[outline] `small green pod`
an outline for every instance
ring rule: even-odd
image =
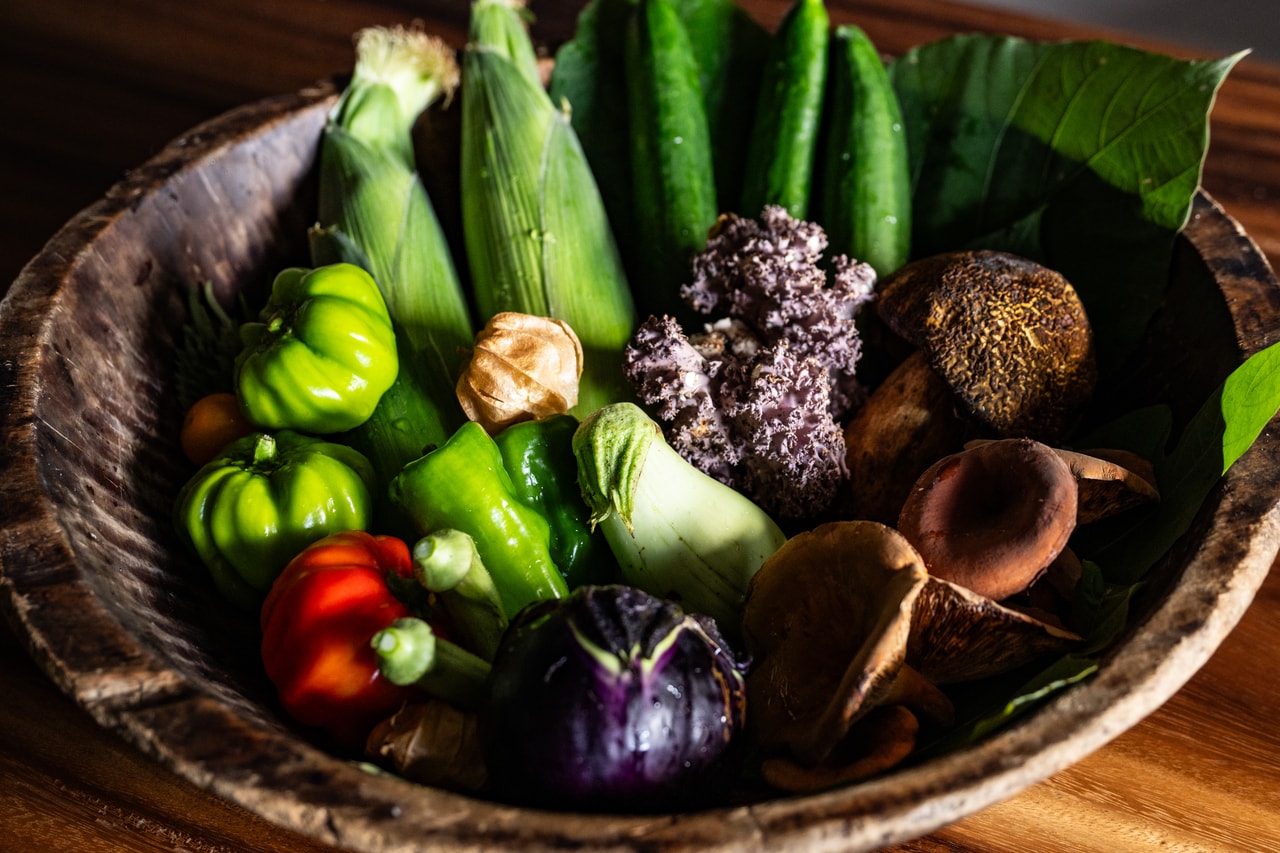
[[[833,31],[830,53],[828,120],[821,143],[824,147],[819,220],[828,234],[831,250],[870,264],[881,278],[894,271],[909,258],[911,235],[911,186],[905,128],[897,97],[884,64],[873,43],[859,27],[844,24]]]
[[[341,263],[313,269],[289,268],[278,274],[258,321],[246,323],[240,329],[244,347],[235,363],[235,385],[246,418],[263,430],[289,429],[314,434],[330,434],[352,429],[367,420],[400,371],[395,333],[382,295],[372,276],[356,265]]]
[[[797,0],[782,19],[770,45],[749,142],[740,214],[755,217],[768,205],[782,205],[794,219],[807,219],[828,70],[829,16],[823,0]]]
[[[370,520],[372,467],[364,456],[350,447],[285,430],[275,434],[255,433],[235,441],[197,472],[181,489],[173,511],[178,532],[209,570],[217,588],[230,600],[249,609],[257,606],[287,563],[311,543],[338,531],[367,529]]]

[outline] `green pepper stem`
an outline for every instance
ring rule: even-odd
[[[414,574],[420,584],[437,595],[456,626],[464,633],[470,647],[486,660],[491,660],[508,623],[496,585],[480,557],[473,538],[462,530],[445,528],[424,536],[415,543],[413,550]]]
[[[416,685],[432,695],[466,709],[478,708],[484,699],[490,666],[486,661],[450,641],[438,636],[427,622],[414,617],[404,617],[372,636],[371,645],[377,657],[379,669],[383,676],[397,685]]]
[[[276,441],[274,437],[270,434],[265,432],[260,432],[256,438],[253,450],[252,463],[255,467],[274,460],[277,454]]]
[[[471,576],[472,570],[480,561],[473,537],[457,529],[442,529],[431,533],[418,540],[413,549],[414,574],[426,588],[436,592],[441,592],[457,588],[465,582],[469,585],[476,586],[476,579]]]

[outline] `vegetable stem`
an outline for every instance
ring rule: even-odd
[[[485,660],[492,660],[508,620],[503,611],[501,598],[491,575],[485,567],[472,537],[463,531],[447,528],[432,532],[415,543],[412,553],[415,577],[423,587],[438,594],[442,604],[455,625],[464,632],[472,648]]]
[[[431,694],[463,708],[476,708],[483,702],[490,667],[487,662],[450,641],[439,637],[426,621],[414,617],[404,617],[372,636],[371,645],[377,655],[379,670],[391,682],[401,686],[415,684]]]

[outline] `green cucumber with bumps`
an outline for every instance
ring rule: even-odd
[[[829,16],[823,0],[796,0],[782,19],[770,45],[757,104],[753,131],[750,135],[740,211],[745,216],[757,216],[766,205],[781,205],[796,219],[807,219],[824,101],[830,39]]]
[[[900,107],[883,60],[867,35],[858,26],[841,25],[832,34],[828,83],[827,123],[821,143],[824,147],[819,220],[828,234],[831,250],[870,264],[881,278],[894,271],[909,258],[911,237],[911,185],[905,129]]]
[[[645,270],[631,281],[640,313],[688,315],[679,296],[679,286],[690,279],[690,257],[705,246],[707,234],[719,214],[709,128],[699,76],[699,66],[683,22],[671,0],[640,0],[630,21],[625,46],[628,115],[631,138],[632,188],[638,244],[644,248]]]

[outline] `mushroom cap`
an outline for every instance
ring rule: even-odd
[[[1068,465],[1053,448],[1031,439],[1003,439],[981,444],[940,459],[921,475],[905,502],[898,520],[898,529],[920,554],[931,575],[959,584],[983,596],[999,600],[1023,591],[1048,567],[1066,545],[1076,523],[1078,485]]]
[[[747,679],[748,719],[757,741],[766,752],[786,751],[804,764],[816,764],[826,759],[856,721],[891,694],[905,657],[915,599],[928,577],[920,557],[899,533],[885,525],[869,521],[830,522],[792,537],[764,563],[750,583],[743,614],[744,642],[755,664]]]
[[[1000,604],[963,587],[932,576],[917,598],[908,650],[908,663],[926,679],[939,686],[993,676],[1013,670],[1045,655],[1064,652],[1081,640],[1079,635]]]
[[[1055,448],[1056,452],[1065,460],[1077,480],[1078,492],[1077,525],[1084,525],[1160,499],[1153,467],[1149,461],[1134,452],[1118,449],[1094,449],[1079,451]],[[988,442],[987,438],[965,442],[966,449]]]
[[[1095,348],[1090,322],[1074,288],[1060,273],[1009,252],[963,251],[940,254],[908,263],[879,283],[876,311],[890,329],[922,350],[964,408],[1001,436],[1030,436],[1050,440],[1063,436],[1093,392],[1097,381]]]
[[[1122,450],[1100,449],[1073,451],[1059,449],[1059,453],[1068,463],[1077,478],[1079,491],[1078,524],[1090,523],[1144,504],[1159,501],[1160,497],[1151,463],[1137,454]]]

